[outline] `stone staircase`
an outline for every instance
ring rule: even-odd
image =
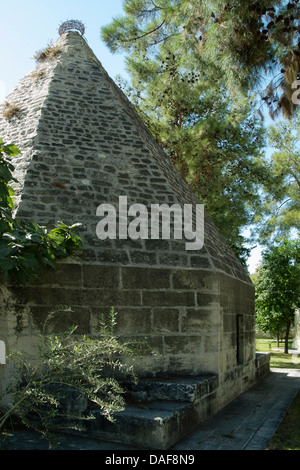
[[[218,385],[218,377],[214,375],[207,375],[193,378],[147,379],[140,379],[137,385],[129,382],[123,383],[123,387],[126,391],[126,399],[127,405],[124,411],[115,414],[115,419],[113,423],[104,418],[98,409],[87,410],[96,418],[86,422],[86,430],[83,434],[89,437],[107,441],[119,442],[124,444],[136,446],[140,448],[165,450],[170,448],[194,430],[200,422],[213,413],[214,399]]]

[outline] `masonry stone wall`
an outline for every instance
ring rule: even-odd
[[[0,311],[1,332],[7,330],[6,343],[9,350],[18,349],[35,356],[40,339],[39,335],[50,312],[57,310],[58,314],[50,324],[53,333],[67,329],[74,324],[78,325],[77,334],[94,334],[98,332],[100,314],[108,313],[113,305],[117,314],[116,332],[124,339],[134,339],[145,343],[157,354],[140,358],[139,376],[171,377],[178,376],[195,376],[207,373],[219,374],[220,384],[220,400],[225,402],[240,393],[255,380],[255,362],[253,300],[244,283],[206,270],[166,269],[89,265],[60,263],[56,271],[46,270],[34,285],[16,288],[12,286],[2,288]],[[241,317],[242,321],[238,337],[237,322]],[[70,311],[64,311],[63,307],[70,307]]]
[[[145,357],[141,364],[141,374],[150,373],[146,366],[151,361],[155,375],[195,375],[207,372],[218,374],[220,403],[229,401],[255,380],[254,313],[254,289],[249,277],[206,213],[204,221],[204,246],[198,251],[186,251],[186,239],[114,239],[98,240],[96,229],[99,218],[96,214],[98,205],[105,203],[117,206],[121,195],[128,197],[128,206],[137,202],[149,208],[154,204],[191,204],[194,209],[199,202],[179,173],[152,136],[129,101],[110,78],[83,38],[74,31],[62,35],[56,44],[59,54],[38,64],[33,73],[21,80],[17,88],[6,99],[21,107],[20,114],[10,119],[0,117],[0,135],[6,143],[13,142],[20,147],[21,155],[14,159],[15,175],[17,179],[15,211],[17,217],[52,227],[57,220],[70,224],[81,222],[82,254],[59,264],[57,270],[42,272],[34,285],[23,287],[1,286],[0,313],[1,339],[5,340],[9,350],[17,347],[35,355],[42,324],[48,313],[62,306],[70,307],[73,311],[60,313],[53,330],[78,323],[78,333],[97,333],[99,315],[114,307],[117,312],[118,332],[122,337],[148,338],[152,348],[158,351],[157,357]]]

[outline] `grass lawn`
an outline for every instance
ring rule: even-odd
[[[284,354],[283,350],[284,348],[284,343],[282,342],[279,343],[279,351],[277,348],[277,344],[276,340],[267,339],[256,339],[256,351],[269,352],[270,354],[270,364],[271,368],[289,368],[300,369],[300,354],[298,357],[294,354],[292,354],[292,349],[289,349],[289,354]],[[291,340],[289,343],[289,348],[293,345]]]
[[[266,450],[300,450],[300,391],[299,391],[290,407],[270,442]],[[256,350],[261,351],[270,352],[270,362],[271,368],[289,368],[300,369],[300,356],[293,355],[291,349],[290,354],[285,354],[280,350],[284,347],[283,343],[280,343],[278,351],[275,340],[260,340],[256,340]]]

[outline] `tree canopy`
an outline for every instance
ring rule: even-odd
[[[131,79],[131,85],[121,83],[125,92],[136,106],[151,131],[209,213],[220,231],[243,262],[248,258],[242,228],[254,222],[254,215],[262,211],[260,194],[266,185],[271,186],[272,174],[264,162],[265,129],[257,113],[257,98],[249,93],[243,93],[242,87],[229,82],[228,75],[235,65],[230,63],[231,57],[223,55],[223,62],[227,61],[226,74],[218,62],[220,58],[213,60],[206,49],[202,22],[208,15],[199,12],[199,1],[173,1],[125,0],[124,5],[124,16],[116,19],[102,31],[102,37],[113,51],[125,50],[127,66]],[[208,6],[208,2],[201,2],[203,12]],[[217,56],[221,54],[215,43],[214,49]],[[219,2],[212,2],[216,7]]]
[[[268,133],[268,140],[269,146],[272,152],[267,163],[273,176],[272,185],[262,196],[264,200],[262,212],[256,215],[255,221],[261,242],[265,244],[272,243],[277,239],[281,237],[291,237],[293,233],[299,231],[300,227],[300,152],[299,143],[300,131],[299,129],[300,117],[298,113],[289,121],[281,121],[275,125],[270,126]]]
[[[300,307],[300,238],[292,241],[283,240],[278,244],[268,248],[264,251],[262,263],[255,281],[256,293],[256,322],[260,329],[265,332],[278,333],[281,329],[285,328],[285,353],[288,353],[288,340],[290,328],[294,321],[295,310]]]
[[[291,117],[298,106],[293,102],[294,84],[299,77],[300,51],[300,11],[299,0],[225,0],[168,0],[123,0],[124,15],[114,19],[113,23],[102,29],[102,36],[112,51],[124,51],[132,54],[138,49],[141,53],[154,54],[158,47],[175,48],[180,55],[190,54],[198,67],[204,66],[220,77],[228,89],[238,89],[247,93],[251,90],[261,90],[261,98],[267,105],[273,118],[282,112],[284,116]]]

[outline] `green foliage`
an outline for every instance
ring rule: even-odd
[[[104,323],[101,319],[99,335],[95,338],[84,336],[75,337],[76,327],[71,327],[69,331],[55,335],[50,335],[46,332],[53,315],[62,314],[61,309],[51,313],[45,324],[45,330],[41,336],[41,341],[38,356],[30,362],[19,352],[12,352],[9,356],[9,363],[14,366],[15,374],[0,403],[0,430],[11,417],[43,435],[54,446],[59,433],[73,429],[84,430],[85,421],[95,419],[89,411],[87,407],[99,409],[104,417],[110,421],[114,421],[114,414],[124,409],[125,403],[123,395],[124,391],[120,384],[120,377],[137,381],[134,366],[128,366],[121,358],[134,356],[135,346],[128,342],[120,342],[115,334],[116,314],[112,308]],[[73,410],[74,415],[69,412],[68,400],[74,395],[79,403],[85,400],[88,406]]]
[[[287,0],[248,0],[250,1],[238,0],[234,2],[217,0],[157,0],[125,0],[123,4],[124,15],[115,19],[111,24],[102,29],[102,38],[114,52],[122,50],[131,53],[138,48],[141,53],[146,52],[152,54],[157,46],[170,47],[175,43],[177,52],[181,55],[188,54],[198,65],[203,64],[217,77],[221,78],[226,87],[231,90],[239,90],[246,94],[251,90],[257,91],[265,81],[269,81],[267,88],[261,91],[261,98],[268,106],[273,117],[280,112],[289,117],[295,112],[296,106],[292,101],[292,83],[299,78],[300,48],[299,35],[300,27],[299,2]]]
[[[261,243],[266,244],[280,237],[289,237],[293,231],[299,231],[300,227],[300,156],[299,141],[300,133],[299,129],[300,117],[298,112],[291,121],[281,121],[276,125],[271,126],[268,131],[269,145],[273,150],[268,163],[271,172],[273,176],[272,180],[272,184],[266,191],[263,202],[263,209],[262,213],[256,216],[257,231],[259,235]]]
[[[18,149],[15,145],[4,145],[0,138],[0,270],[3,274],[4,283],[9,275],[17,283],[24,284],[33,280],[41,268],[45,266],[49,266],[54,267],[56,258],[63,258],[68,256],[80,248],[81,241],[79,237],[76,233],[76,229],[80,224],[68,226],[59,221],[54,229],[50,230],[35,223],[25,223],[13,217],[13,198],[14,192],[10,182],[16,182],[13,176],[14,165],[6,158],[8,157],[12,158],[20,153]]]
[[[263,261],[255,281],[256,295],[256,319],[258,327],[263,331],[275,334],[279,333],[282,328],[286,328],[285,341],[285,352],[287,352],[289,331],[290,327],[294,320],[295,311],[300,305],[300,270],[299,266],[300,254],[300,239],[291,241],[284,240],[276,246],[270,247],[263,252]]]

